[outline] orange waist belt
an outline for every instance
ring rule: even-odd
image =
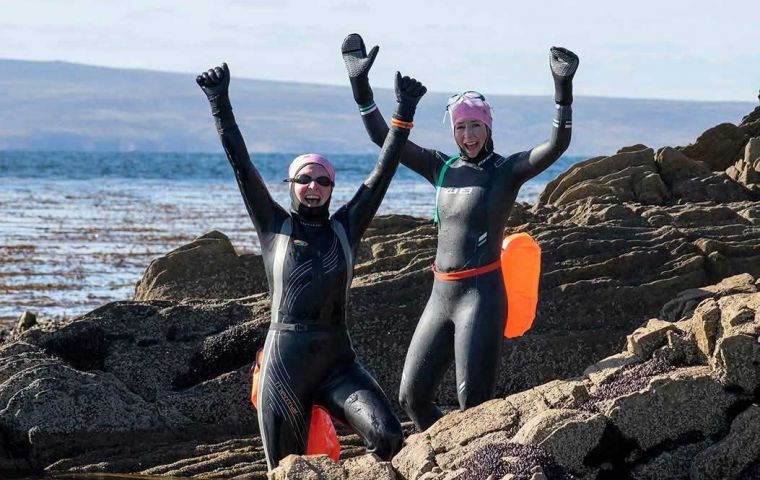
[[[501,258],[494,262],[477,268],[452,272],[441,272],[436,269],[435,263],[431,266],[437,280],[450,281],[465,279],[490,272],[501,268],[506,293],[508,310],[504,330],[504,337],[513,338],[521,336],[531,328],[536,314],[540,276],[541,250],[533,238],[527,233],[520,233],[511,235],[504,239],[502,245]]]
[[[436,279],[447,281],[459,280],[468,278],[491,272],[500,268],[501,266],[501,260],[497,260],[497,261],[480,267],[452,272],[442,272],[437,270],[435,263],[432,264],[432,270]]]

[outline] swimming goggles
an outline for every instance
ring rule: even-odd
[[[452,95],[449,98],[447,102],[447,110],[453,105],[462,99],[477,99],[485,102],[485,97],[481,93],[474,91],[466,91],[461,93]]]
[[[314,178],[307,174],[300,174],[293,178],[288,178],[283,180],[283,182],[288,182],[297,183],[303,185],[307,185],[314,181],[318,184],[324,187],[334,186],[334,182],[330,178],[326,176],[321,176]]]
[[[485,101],[485,97],[481,93],[474,91],[466,91],[458,94],[454,94],[449,97],[442,121],[445,123],[446,117],[448,115],[450,115],[450,107],[451,107],[462,99],[468,99]]]

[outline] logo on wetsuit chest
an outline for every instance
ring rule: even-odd
[[[459,194],[468,195],[472,194],[473,190],[473,187],[444,187],[443,189],[444,193],[449,194]]]
[[[293,241],[293,245],[296,247],[303,248],[308,247],[308,242],[302,240],[294,239]]]

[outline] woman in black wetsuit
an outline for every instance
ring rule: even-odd
[[[258,234],[272,299],[272,318],[265,345],[259,380],[259,427],[269,470],[288,454],[305,454],[312,404],[324,406],[332,416],[350,425],[363,437],[369,451],[388,461],[401,447],[402,430],[383,391],[370,375],[357,361],[345,324],[347,293],[351,280],[356,248],[378,207],[397,168],[400,153],[408,137],[416,105],[426,90],[418,81],[396,74],[397,109],[376,166],[351,200],[330,217],[328,209],[336,172],[325,158],[315,154],[302,155],[294,160],[289,169],[291,203],[288,211],[275,203],[250,159],[242,136],[234,118],[228,94],[229,70],[225,64],[198,75],[197,82],[207,96],[225,152],[234,170],[246,207]]]
[[[578,65],[578,57],[567,49],[551,48],[550,65],[555,84],[556,111],[550,140],[532,149],[505,157],[495,153],[491,136],[491,109],[483,96],[472,91],[452,96],[447,107],[459,153],[450,157],[438,151],[422,148],[409,141],[403,148],[400,161],[436,186],[436,221],[438,225],[438,243],[434,266],[435,279],[430,297],[410,343],[401,380],[399,401],[419,430],[424,431],[443,415],[434,402],[434,395],[451,361],[455,359],[458,400],[461,409],[470,408],[491,398],[494,390],[507,308],[502,275],[499,269],[500,254],[505,225],[521,185],[556,161],[570,144],[571,130],[572,79]],[[368,55],[360,35],[351,34],[343,41],[342,50],[354,96],[371,140],[380,146],[385,140],[388,128],[373,100],[368,74],[378,50],[375,46]]]

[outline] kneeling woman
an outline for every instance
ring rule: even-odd
[[[346,327],[346,303],[358,244],[375,213],[397,168],[401,151],[407,139],[416,105],[426,90],[420,83],[407,77],[396,76],[397,109],[376,166],[351,200],[330,217],[328,209],[335,181],[335,170],[328,160],[317,154],[300,155],[290,165],[286,182],[290,182],[291,206],[287,211],[274,201],[249,157],[243,138],[235,121],[228,95],[229,69],[225,63],[198,76],[197,82],[208,97],[225,152],[234,170],[245,204],[258,234],[272,299],[271,325],[266,339],[260,375],[258,421],[269,470],[276,467],[281,459],[290,454],[305,454],[312,404],[323,405],[332,416],[350,425],[363,437],[369,451],[388,461],[402,445],[402,430],[386,396],[373,378],[357,361]]]

